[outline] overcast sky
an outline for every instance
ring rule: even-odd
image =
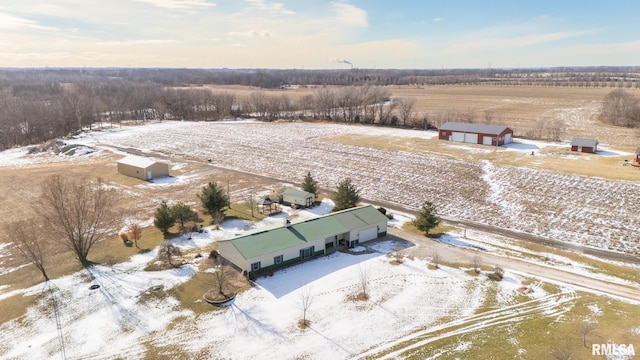
[[[340,0],[334,1],[312,0],[38,0],[0,0],[0,67],[107,67],[274,68],[318,69],[337,68],[375,68],[512,68],[568,66],[640,65],[640,0],[607,0],[522,0],[414,0]]]

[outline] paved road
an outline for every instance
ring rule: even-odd
[[[601,293],[640,303],[640,288],[615,283],[586,276],[582,274],[572,272],[568,269],[561,269],[528,262],[522,259],[506,257],[483,251],[458,247],[442,243],[423,236],[410,233],[394,228],[389,228],[389,238],[399,240],[405,240],[417,245],[403,250],[408,255],[425,258],[432,257],[436,251],[442,261],[472,264],[472,257],[477,255],[481,257],[483,265],[498,266],[513,272],[538,278],[550,282],[559,282],[575,286],[579,290]]]

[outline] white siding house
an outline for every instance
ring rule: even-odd
[[[371,205],[355,208],[349,209],[315,218],[305,220],[291,224],[284,224],[280,227],[247,234],[218,242],[220,255],[228,260],[251,277],[267,271],[275,270],[284,266],[319,256],[334,250],[340,246],[349,247],[386,235],[388,218]]]

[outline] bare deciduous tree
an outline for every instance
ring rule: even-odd
[[[570,360],[574,358],[573,353],[570,348],[567,342],[565,340],[564,344],[563,344],[559,346],[555,346],[551,347],[550,351],[550,355],[551,355],[553,359],[560,360]]]
[[[475,272],[478,273],[480,272],[480,268],[482,264],[482,259],[479,255],[475,255],[472,259],[472,265],[474,269]]]
[[[93,245],[107,237],[110,233],[114,232],[117,218],[112,208],[115,203],[115,193],[105,187],[100,179],[95,182],[70,180],[57,175],[47,178],[43,184],[39,210],[52,234],[64,240],[65,244],[74,252],[78,260],[85,266],[91,265],[87,257]]]
[[[403,98],[399,100],[398,107],[398,111],[399,117],[402,122],[402,126],[405,127],[407,126],[407,123],[412,124],[412,118],[414,117],[414,113],[413,109],[416,102],[416,98],[412,97],[406,97],[408,98]]]
[[[13,242],[24,259],[35,265],[37,269],[41,272],[45,281],[49,281],[48,275],[45,269],[44,259],[48,254],[47,250],[51,247],[47,242],[47,237],[43,236],[43,233],[39,231],[36,224],[32,222],[24,220],[20,220],[7,226],[9,239]]]
[[[299,294],[298,304],[303,316],[299,325],[304,328],[308,327],[310,325],[310,321],[307,318],[307,313],[313,302],[314,297],[310,288],[308,285],[306,285],[302,287],[301,286]]]
[[[364,266],[359,264],[358,268],[358,272],[359,284],[361,288],[362,292],[362,296],[364,300],[367,300],[369,296],[368,294],[368,290],[369,278],[368,269]]]
[[[496,266],[494,269],[494,273],[500,280],[503,279],[504,275],[504,269]]]
[[[438,252],[437,251],[433,253],[432,258],[432,262],[433,266],[437,269],[439,268],[439,265],[441,261],[441,258]]]
[[[226,295],[224,293],[224,286],[226,282],[227,278],[227,275],[224,270],[224,266],[220,265],[216,267],[216,271],[214,272],[214,276],[217,288],[218,288],[218,293],[222,295]]]
[[[165,241],[160,248],[159,251],[158,255],[160,259],[166,259],[168,262],[170,266],[174,267],[177,266],[173,264],[173,257],[176,256],[181,256],[182,254],[180,248],[179,248],[168,241]]]
[[[592,322],[586,321],[585,321],[580,324],[579,329],[582,336],[583,343],[583,347],[587,348],[586,341],[586,337],[591,334],[595,332],[597,329],[597,324]]]
[[[137,248],[139,249],[138,240],[140,240],[142,236],[142,228],[137,224],[133,223],[128,226],[128,233],[129,237],[133,239],[136,247]]]
[[[484,124],[491,125],[493,121],[494,115],[493,111],[489,109],[485,109],[483,113],[484,113]]]

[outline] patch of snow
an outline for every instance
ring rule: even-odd
[[[597,316],[601,316],[603,315],[603,311],[601,310],[597,304],[589,304],[591,305],[587,305],[587,306],[593,315]]]

